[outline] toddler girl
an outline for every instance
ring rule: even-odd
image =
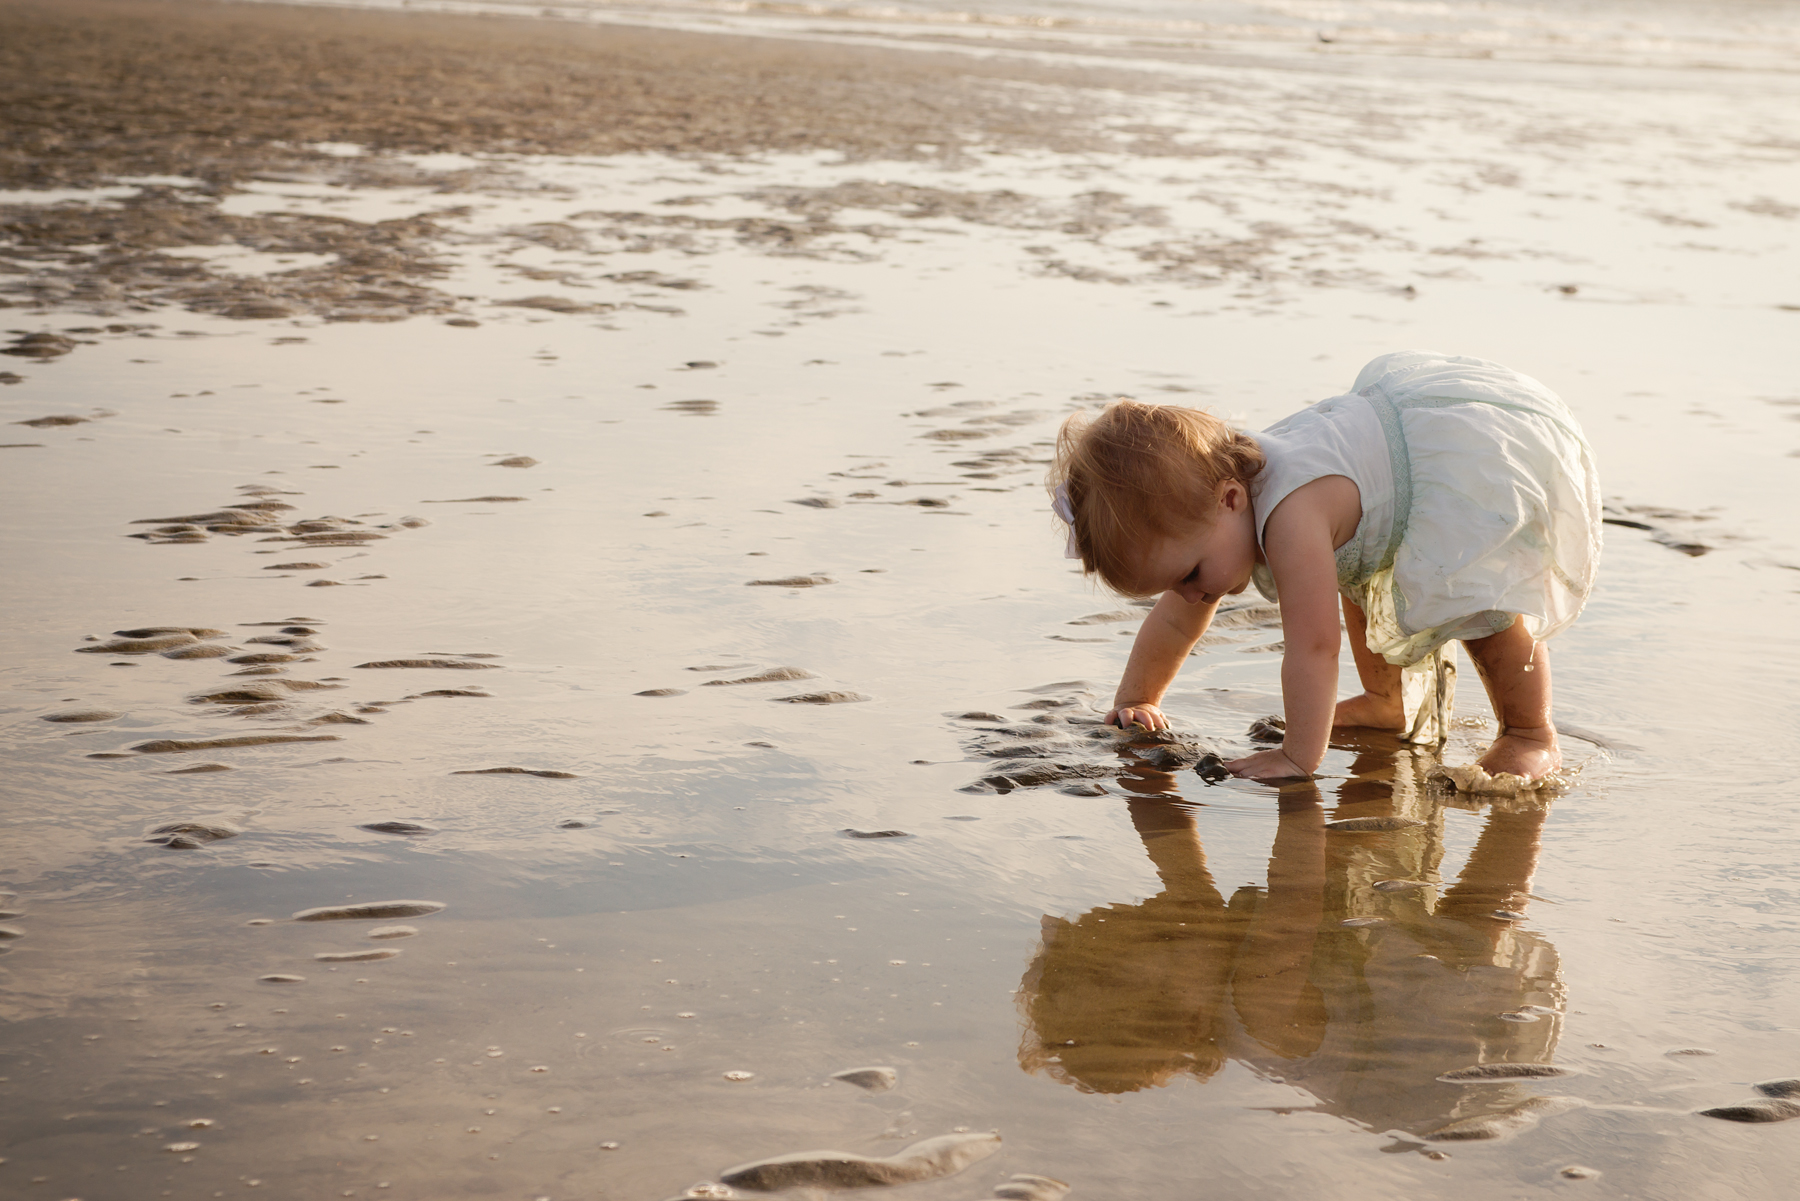
[[[1478,763],[1488,772],[1540,780],[1562,762],[1552,718],[1547,640],[1574,621],[1591,590],[1599,557],[1601,504],[1592,452],[1567,406],[1536,380],[1483,360],[1409,350],[1379,357],[1363,369],[1350,392],[1306,408],[1257,434],[1239,433],[1199,410],[1118,400],[1095,417],[1065,421],[1051,478],[1057,514],[1068,524],[1068,554],[1118,593],[1160,596],[1139,630],[1107,721],[1159,730],[1169,725],[1158,705],[1224,597],[1250,585],[1280,604],[1285,642],[1281,675],[1286,724],[1283,745],[1229,763],[1233,773],[1259,781],[1308,776],[1318,768],[1334,725],[1400,731],[1412,741],[1437,742],[1445,732],[1453,674],[1441,648],[1462,639],[1488,691],[1501,731]],[[1339,597],[1363,692],[1338,701]]]

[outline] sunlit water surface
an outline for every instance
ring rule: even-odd
[[[77,330],[71,354],[12,361],[6,420],[79,415],[81,424],[6,427],[5,704],[8,744],[0,1094],[6,1196],[669,1197],[746,1159],[822,1147],[878,1156],[956,1129],[1000,1131],[1001,1153],[911,1196],[972,1199],[1015,1172],[1059,1177],[1079,1196],[1517,1197],[1553,1185],[1650,1198],[1784,1197],[1800,1169],[1800,1123],[1746,1126],[1697,1115],[1800,1069],[1796,1008],[1800,400],[1793,96],[1680,73],[1612,92],[1571,74],[1522,92],[1492,73],[1403,85],[1237,67],[1212,79],[1236,98],[1113,98],[1235,150],[1191,159],[975,155],[955,168],[829,161],[485,160],[513,183],[469,193],[273,180],[225,198],[235,213],[329,213],[360,222],[432,212],[469,326],[14,311],[14,333]],[[1058,420],[1115,392],[1208,405],[1251,428],[1346,387],[1366,358],[1408,345],[1486,356],[1526,369],[1568,397],[1597,448],[1614,517],[1598,593],[1553,654],[1575,784],[1550,805],[1485,809],[1425,783],[1429,758],[1379,740],[1333,748],[1315,789],[1207,783],[1084,739],[1122,668],[1137,610],[1091,590],[1061,557],[1039,482]],[[1242,752],[1252,720],[1279,711],[1277,628],[1251,613],[1190,663],[1168,705],[1185,734]],[[981,783],[1032,761],[985,757],[1037,726],[1092,780]],[[122,629],[202,628],[200,658],[94,651]],[[1527,1083],[1445,1084],[1439,1074],[1483,1062],[1559,1063],[1577,1074]],[[127,537],[260,499],[281,527]],[[399,919],[292,922],[311,907],[410,899],[444,908]],[[225,279],[318,267],[223,247],[193,247]],[[1447,760],[1476,755],[1492,727],[1469,674]],[[751,235],[735,218],[786,220],[809,204],[828,221],[798,245]],[[869,1094],[830,1075],[869,1064],[896,1068],[896,1088]],[[181,750],[154,744],[249,735],[310,740]],[[1324,823],[1372,815],[1417,823],[1357,834]],[[1429,1139],[1499,1114],[1488,1140]],[[129,186],[43,200],[118,204]],[[822,691],[866,697],[835,705],[779,702]],[[710,687],[783,666],[802,678]],[[216,827],[172,848],[166,823]]]

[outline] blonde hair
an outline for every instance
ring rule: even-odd
[[[1250,490],[1267,461],[1258,443],[1204,411],[1180,406],[1147,404],[1121,397],[1096,415],[1074,414],[1062,424],[1047,486],[1053,491],[1060,485],[1067,494],[1075,542],[1086,574],[1096,575],[1116,592],[1133,594],[1140,584],[1134,572],[1150,538],[1174,536],[1213,519],[1220,485],[1234,479]]]

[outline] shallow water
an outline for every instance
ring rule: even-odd
[[[1582,0],[1552,4],[1530,0],[880,0],[565,0],[547,5],[535,0],[348,0],[354,7],[458,14],[525,15],[556,21],[622,23],[695,30],[718,29],[839,40],[956,45],[979,52],[1033,49],[1051,54],[1090,53],[1141,60],[1241,54],[1291,63],[1296,52],[1335,59],[1339,68],[1366,69],[1367,60],[1437,58],[1791,71],[1794,51],[1800,47],[1800,15],[1788,0]],[[346,0],[297,0],[337,6]]]
[[[0,1086],[7,1193],[92,1199],[151,1195],[668,1197],[747,1161],[824,1147],[876,1158],[957,1130],[1001,1132],[1000,1152],[912,1195],[967,1199],[1020,1172],[1067,1180],[1077,1195],[1515,1196],[1581,1164],[1617,1195],[1780,1197],[1800,1165],[1799,1124],[1735,1124],[1693,1112],[1757,1099],[1752,1083],[1798,1073],[1794,814],[1800,450],[1792,96],[1678,72],[1604,89],[1568,74],[1520,90],[1495,74],[1352,82],[1288,68],[1170,69],[1168,91],[1104,97],[1122,148],[1083,157],[973,153],[956,164],[435,157],[391,163],[397,187],[351,175],[263,181],[220,202],[232,217],[429,218],[430,297],[359,298],[346,256],[197,247],[169,255],[219,278],[143,313],[83,300],[81,261],[39,263],[56,307],[11,310],[13,336],[57,332],[69,346],[9,359],[0,403],[15,426],[5,441],[7,797]],[[1597,448],[1614,517],[1599,592],[1555,650],[1558,710],[1579,775],[1548,807],[1460,804],[1425,783],[1426,760],[1382,741],[1334,748],[1316,788],[1276,789],[1154,769],[1155,749],[1094,738],[1138,612],[1071,574],[1038,484],[1061,415],[1117,392],[1207,404],[1252,428],[1344,387],[1372,354],[1416,344],[1494,358],[1539,376],[1571,401]],[[1184,736],[1230,753],[1278,703],[1278,629],[1247,609],[1190,665],[1168,705]],[[1441,1082],[1440,1074],[1491,1061],[1556,1062],[1579,1074],[1538,1081]],[[1447,761],[1472,759],[1491,727],[1469,675]],[[74,654],[154,626],[193,630],[159,650]],[[1127,127],[1174,128],[1185,153],[1132,154]],[[895,1068],[896,1087],[870,1093],[831,1076],[870,1064]],[[335,921],[290,920],[307,909],[406,901]],[[1362,832],[1324,823],[1385,815],[1419,824]],[[251,301],[285,306],[282,319],[215,315]]]

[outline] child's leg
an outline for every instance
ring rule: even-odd
[[[1364,690],[1360,695],[1337,702],[1332,725],[1394,730],[1404,729],[1405,719],[1402,692],[1402,669],[1391,664],[1368,648],[1366,618],[1361,608],[1347,598],[1341,598],[1347,631],[1359,678]]]
[[[1485,686],[1501,728],[1497,737],[1478,762],[1491,773],[1511,772],[1529,779],[1541,778],[1561,766],[1560,749],[1551,715],[1551,682],[1547,646],[1533,640],[1523,622],[1516,620],[1508,629],[1484,638],[1463,642]]]

